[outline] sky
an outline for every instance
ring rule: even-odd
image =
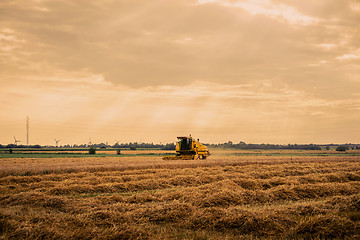
[[[62,140],[58,144],[87,144],[90,138],[93,143],[138,142],[168,143],[176,141],[176,136],[191,135],[207,143],[233,142],[286,144],[300,143],[360,143],[360,0],[319,0],[315,1],[291,0],[141,0],[80,0],[74,1],[52,0],[1,0],[0,8],[0,144],[14,143],[14,137],[26,145],[26,116],[30,118],[30,144],[55,145],[54,138]]]

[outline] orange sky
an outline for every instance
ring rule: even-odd
[[[360,2],[356,0],[325,0],[309,1],[291,0],[181,0],[177,1],[159,0],[146,1],[132,0],[113,1],[3,0],[0,4],[0,144],[12,143],[14,136],[26,144],[26,115],[30,116],[30,144],[55,144],[54,138],[62,139],[60,144],[87,143],[90,137],[93,143],[106,142],[110,144],[133,141],[162,143],[175,141],[177,136],[190,134],[204,142],[214,143],[227,141],[253,143],[360,143]]]

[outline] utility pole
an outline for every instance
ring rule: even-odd
[[[26,121],[27,136],[27,147],[29,144],[29,116],[27,116]]]

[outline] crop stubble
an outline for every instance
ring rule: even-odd
[[[353,239],[360,238],[360,156],[215,156],[205,161],[163,161],[158,157],[61,159],[3,159],[0,195],[1,206],[0,211],[1,239],[37,239],[41,238],[62,239],[68,238],[101,239],[245,239],[270,238],[274,239],[293,238],[302,239],[325,238],[342,238]]]

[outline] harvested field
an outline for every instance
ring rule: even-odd
[[[337,239],[360,239],[360,157],[346,154],[322,156],[309,155],[249,155],[229,154],[225,150],[215,154],[205,161],[164,161],[159,157],[139,157],[65,158],[1,159],[0,216],[0,238],[5,239],[143,239]]]

